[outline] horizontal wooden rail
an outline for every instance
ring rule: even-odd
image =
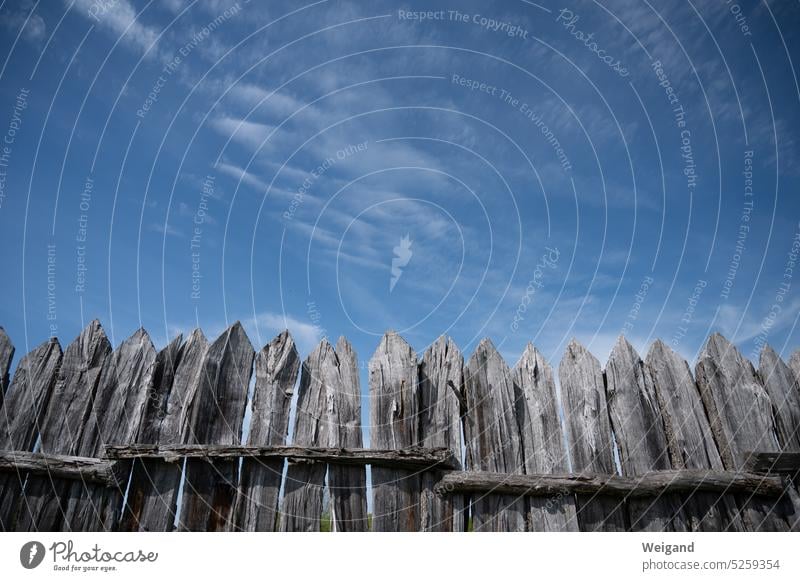
[[[42,475],[58,478],[63,478],[109,485],[118,485],[118,473],[114,462],[103,459],[62,455],[55,455],[27,452],[0,450],[0,471]]]
[[[784,487],[780,478],[743,472],[699,470],[651,472],[635,478],[607,475],[548,474],[530,475],[517,475],[483,472],[447,472],[435,487],[438,494],[473,492],[536,496],[544,496],[573,493],[610,495],[624,497],[653,497],[669,492],[684,492],[703,491],[729,493],[738,492],[761,496],[779,496],[783,494]]]
[[[752,452],[746,456],[745,465],[747,470],[758,473],[789,474],[793,474],[800,473],[800,451],[785,451],[781,452]]]
[[[446,470],[454,468],[456,464],[450,451],[445,448],[424,448],[412,447],[399,450],[390,450],[355,448],[324,448],[289,446],[271,446],[267,447],[249,446],[193,445],[156,446],[150,445],[106,445],[106,454],[109,459],[126,460],[138,458],[161,459],[168,462],[175,462],[185,458],[202,458],[206,459],[223,458],[285,458],[297,462],[320,462],[356,466],[374,465],[389,466],[394,468],[415,470],[440,469]]]

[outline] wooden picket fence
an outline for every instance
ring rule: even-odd
[[[9,531],[239,531],[319,531],[387,531],[783,531],[800,529],[797,477],[800,442],[800,354],[786,364],[770,347],[762,351],[758,371],[720,334],[710,337],[692,373],[686,361],[658,340],[644,359],[621,337],[604,368],[579,342],[571,342],[558,368],[560,399],[551,365],[530,345],[512,370],[489,340],[482,341],[466,363],[454,341],[440,337],[420,358],[398,334],[387,332],[369,363],[370,449],[362,441],[360,382],[357,357],[347,339],[321,343],[302,364],[291,336],[285,331],[257,353],[238,322],[210,344],[199,329],[157,351],[143,328],[113,350],[100,324],[94,320],[63,352],[57,340],[47,341],[20,359],[9,383],[13,346],[0,328],[0,528]],[[251,414],[245,442],[240,441],[247,408]],[[367,465],[371,471],[371,505],[368,513]]]

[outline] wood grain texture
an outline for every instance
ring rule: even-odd
[[[143,422],[144,430],[138,441],[157,444],[182,444],[188,440],[188,418],[190,414],[190,403],[199,385],[203,359],[208,348],[208,343],[201,330],[195,329],[183,345],[178,337],[158,354],[152,391]],[[166,464],[158,460],[146,460],[134,463],[125,515],[120,529],[130,531],[172,531],[177,510],[177,501],[181,480],[181,465]]]
[[[800,385],[792,370],[769,345],[765,345],[760,355],[758,375],[772,403],[776,430],[778,439],[781,449],[792,450],[800,450]]]
[[[0,327],[0,409],[3,405],[3,397],[9,385],[9,371],[15,351],[13,344],[3,327]]]
[[[292,443],[297,446],[318,446],[326,444],[329,440],[329,433],[331,429],[328,402],[332,382],[335,383],[336,355],[334,349],[327,340],[323,340],[306,359],[302,366],[298,395]],[[289,461],[280,518],[280,530],[314,532],[320,530],[320,521],[323,509],[323,494],[327,469],[326,464],[319,462],[310,463],[306,462],[298,463]]]
[[[579,343],[572,339],[558,368],[567,429],[568,443],[572,461],[572,470],[579,474],[616,474],[613,443],[606,401],[604,381],[598,360]],[[581,531],[622,531],[626,529],[624,505],[621,500],[598,494],[593,496],[581,495],[577,496],[577,514]]]
[[[574,493],[585,496],[603,495],[608,497],[637,499],[652,497],[662,497],[666,494],[691,492],[696,490],[714,492],[736,492],[752,496],[778,497],[784,494],[784,485],[779,477],[745,472],[694,470],[672,471],[647,472],[636,477],[599,474],[548,474],[514,475],[485,472],[457,471],[445,473],[436,490],[444,494],[459,492],[483,492],[522,496],[548,496]]]
[[[792,370],[796,378],[800,381],[800,348],[792,354],[789,360],[789,366]]]
[[[114,350],[103,369],[77,454],[86,457],[100,457],[104,455],[104,446],[108,443],[133,443],[137,438],[148,396],[151,389],[157,353],[147,332],[142,327]],[[117,526],[121,513],[121,506],[128,478],[120,487],[106,487],[94,484],[73,483],[69,495],[65,518],[68,528],[75,531],[111,531]]]
[[[461,468],[462,441],[461,418],[461,402],[463,390],[463,357],[452,339],[442,336],[426,350],[419,365],[420,419],[420,440],[422,445],[429,448],[444,448],[450,451],[456,470]],[[468,517],[465,496],[455,494],[444,497],[435,493],[434,488],[441,476],[441,471],[428,471],[421,474],[420,529],[424,531],[465,531]]]
[[[248,446],[278,446],[285,445],[288,431],[290,407],[300,366],[300,358],[291,335],[285,330],[257,353],[255,365],[256,378],[251,407],[252,412],[248,437]],[[234,522],[236,530],[272,532],[276,530],[279,496],[285,459],[245,458],[242,463],[240,480],[237,493]]]
[[[241,443],[242,426],[255,353],[241,323],[236,322],[210,345],[203,360],[198,386],[191,404],[192,417],[190,426],[189,437],[191,443],[232,445]],[[179,526],[182,531],[223,531],[232,528],[232,514],[238,483],[238,461],[228,460],[217,460],[211,463],[200,460],[187,460]]]
[[[10,451],[0,450],[0,473],[17,475],[17,473],[32,474],[92,483],[108,487],[115,487],[124,486],[127,481],[127,471],[119,471],[120,464],[105,459],[58,455],[53,455],[30,452]]]
[[[696,378],[713,433],[725,468],[729,470],[743,469],[746,453],[753,450],[769,452],[778,450],[771,402],[750,361],[743,357],[736,347],[716,332],[708,340],[698,359],[696,366]],[[765,503],[760,500],[739,496],[738,503],[742,510],[743,521],[747,530],[770,531],[788,530],[782,503]]]
[[[417,356],[405,340],[397,334],[390,331],[383,336],[377,349],[369,363],[369,377],[371,432],[371,447],[383,449],[399,449],[418,445],[420,441],[419,422],[420,400],[419,393]],[[373,499],[373,512],[372,529],[379,532],[406,531],[416,531],[420,529],[420,475],[416,472],[375,467],[372,471]]]
[[[661,341],[657,340],[652,345],[646,358],[646,366],[654,380],[656,394],[661,412],[670,458],[670,464],[675,469],[701,469],[722,470],[723,466],[694,377],[686,361]],[[697,531],[743,530],[737,507],[731,495],[715,495],[708,493],[698,492],[685,499],[683,513],[675,517],[676,528]]]
[[[783,451],[779,452],[754,452],[749,454],[744,464],[746,470],[758,473],[783,474],[795,474],[800,473],[800,452],[790,451],[792,452]]]
[[[46,454],[77,455],[87,418],[90,413],[96,390],[103,369],[111,352],[111,346],[99,321],[93,320],[65,350],[56,380],[41,427],[41,443],[39,451]],[[66,528],[65,515],[72,482],[39,476],[28,478],[25,488],[24,497],[18,516],[17,530],[59,531]]]
[[[490,340],[483,339],[465,366],[464,381],[465,406],[464,429],[466,441],[466,469],[472,471],[501,472],[512,474],[523,474],[525,470],[520,432],[516,416],[517,402],[510,370]],[[520,496],[484,493],[472,495],[472,511],[473,531],[525,531],[525,500]]]
[[[331,383],[327,386],[330,391],[328,397],[330,426],[328,444],[332,447],[350,448],[363,446],[363,437],[361,423],[361,394],[357,356],[350,343],[343,337],[339,337],[336,346],[336,368],[331,370]],[[368,530],[366,475],[366,468],[330,464],[328,468],[328,484],[330,492],[332,530],[338,532],[362,532]]]
[[[568,471],[568,463],[559,413],[556,388],[551,367],[536,348],[529,343],[513,371],[514,388],[517,399],[517,415],[521,438],[526,474],[540,474],[563,473]],[[528,530],[540,532],[561,531],[579,531],[574,496],[571,492],[561,492],[547,497],[526,498],[526,518]]]
[[[667,440],[653,377],[634,348],[624,337],[620,336],[611,353],[605,371],[607,402],[612,426],[619,452],[620,465],[623,476],[633,477],[652,471],[671,469]],[[673,495],[644,501],[633,499],[626,504],[631,531],[659,531],[686,530],[685,519],[681,514],[681,500]]]
[[[62,354],[60,346],[55,338],[42,344],[23,357],[16,369],[13,380],[6,394],[4,406],[0,410],[0,449],[15,451],[32,451],[39,436],[39,428],[56,380]],[[16,517],[21,499],[26,473],[22,471],[0,473],[0,531],[13,531],[16,526]]]

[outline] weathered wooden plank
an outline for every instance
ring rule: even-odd
[[[800,381],[800,348],[794,352],[790,358],[789,362],[789,366],[792,370],[796,378]]]
[[[687,362],[661,341],[657,340],[652,345],[646,358],[646,366],[654,381],[656,395],[661,412],[671,465],[675,469],[701,469],[722,470],[723,466],[703,405],[697,385]],[[698,492],[685,499],[683,513],[675,517],[676,528],[697,531],[743,530],[741,520],[738,516],[738,510],[732,496]]]
[[[329,421],[328,407],[329,385],[336,380],[330,376],[335,366],[336,355],[333,348],[327,340],[323,340],[306,359],[302,366],[293,434],[293,444],[297,446],[318,446],[326,444],[329,440],[329,432],[332,428]],[[320,462],[308,463],[298,463],[289,461],[280,518],[280,531],[319,531],[323,507],[323,495],[326,471],[326,465]]]
[[[775,425],[779,442],[781,449],[794,450],[800,450],[800,384],[792,371],[775,351],[769,345],[765,345],[760,355],[758,375],[769,396],[773,406]]]
[[[217,459],[250,458],[266,460],[279,458],[293,460],[299,463],[319,462],[347,466],[365,466],[374,464],[382,467],[421,471],[440,469],[454,470],[460,466],[460,460],[454,457],[449,449],[443,448],[411,447],[398,450],[386,450],[367,448],[345,448],[313,447],[289,445],[279,446],[199,445],[195,444],[175,445],[157,445],[138,444],[123,446],[106,446],[106,456],[110,459],[130,460],[138,458],[143,459],[158,459],[168,462],[178,462],[185,458]]]
[[[606,382],[607,403],[612,427],[618,447],[622,476],[635,477],[650,471],[671,469],[666,435],[652,375],[633,347],[624,337],[620,336],[612,351],[604,373]],[[658,531],[687,530],[685,520],[681,514],[681,500],[671,495],[654,500],[650,499],[644,501],[633,499],[626,503],[631,531]]]
[[[604,380],[598,360],[575,340],[571,340],[559,367],[559,375],[573,471],[579,474],[595,473],[612,475],[616,473],[612,436],[605,394]],[[624,504],[621,500],[601,494],[592,496],[582,495],[577,496],[577,514],[581,531],[603,530],[608,531],[622,531],[626,529]]]
[[[157,355],[153,386],[143,422],[144,429],[138,440],[142,443],[181,444],[187,441],[192,399],[199,385],[203,359],[208,348],[208,343],[201,330],[195,329],[184,344],[179,336]],[[134,463],[125,514],[120,529],[130,531],[171,531],[176,517],[177,501],[181,479],[181,465],[167,464],[158,460],[143,460]]]
[[[0,327],[0,407],[3,406],[4,395],[9,385],[9,372],[15,350],[14,346],[3,327]]]
[[[455,463],[452,467],[461,470],[462,439],[461,420],[461,399],[463,395],[463,356],[453,341],[449,338],[442,336],[426,350],[419,365],[420,417],[420,440],[422,445],[431,448],[443,447],[449,451]],[[462,495],[452,494],[445,497],[434,493],[435,485],[441,477],[441,471],[436,470],[423,473],[421,479],[420,528],[424,531],[465,531],[467,526],[467,511],[466,498]]]
[[[765,345],[760,355],[758,376],[772,402],[774,420],[779,444],[781,450],[800,450],[800,383],[792,370],[769,345]],[[785,504],[787,521],[792,531],[800,530],[800,495],[796,494],[800,482],[793,478],[786,478],[787,487],[794,487],[794,491],[787,488],[788,498]]]
[[[470,358],[464,370],[464,390],[465,398],[464,428],[466,443],[466,469],[472,471],[502,472],[512,474],[523,474],[525,470],[521,438],[516,415],[516,397],[510,370],[490,340],[484,338]],[[525,531],[525,500],[518,496],[485,493],[472,496],[473,531]]]
[[[751,363],[743,357],[736,347],[716,332],[708,340],[696,363],[696,377],[701,395],[724,466],[729,470],[743,469],[745,453],[753,450],[764,451],[777,451],[779,446],[776,438],[770,399],[760,382]],[[743,520],[748,530],[787,530],[788,526],[781,503],[766,503],[760,500],[739,496],[738,503],[742,508]]]
[[[119,471],[119,464],[106,459],[82,457],[78,456],[55,455],[26,452],[0,450],[0,472],[8,474],[32,474],[94,483],[104,486],[124,486],[126,474]]]
[[[783,474],[787,474],[791,475],[800,473],[800,452],[793,452],[782,451],[780,452],[752,452],[746,455],[744,465],[746,470],[758,473]]]
[[[41,453],[51,454],[77,455],[86,419],[89,414],[101,373],[111,352],[111,346],[99,321],[93,320],[65,350],[41,428]],[[27,481],[16,528],[22,530],[59,531],[65,528],[65,512],[72,482],[34,475]]]
[[[39,434],[39,428],[49,398],[54,387],[62,354],[60,346],[56,339],[51,339],[36,348],[22,358],[18,365],[12,382],[5,396],[6,401],[0,412],[0,449],[16,451],[33,451]],[[22,472],[0,474],[0,530],[6,531],[14,530],[16,518],[26,474]]]
[[[300,365],[299,355],[294,342],[288,331],[284,331],[263,348],[257,355],[255,365],[256,380],[251,408],[252,412],[248,442],[249,446],[279,446],[285,444],[289,425],[289,412]],[[235,509],[235,526],[237,530],[271,532],[276,530],[279,498],[284,462],[282,457],[267,459],[263,457],[243,459]]]
[[[77,454],[84,457],[100,457],[104,455],[104,444],[109,443],[122,444],[135,442],[139,431],[148,395],[151,390],[157,353],[147,332],[142,327],[114,350],[103,369]],[[127,477],[120,487],[107,487],[76,482],[72,485],[67,503],[65,520],[69,529],[75,531],[108,531],[114,529],[119,521],[122,502],[127,482]]]
[[[390,330],[383,336],[377,349],[369,363],[369,375],[371,431],[371,448],[398,449],[418,445],[420,441],[419,426],[419,413],[420,403],[416,354],[404,339]],[[373,502],[372,531],[420,531],[420,476],[417,472],[376,467],[372,470]]]
[[[189,435],[192,443],[209,444],[240,444],[241,435],[249,385],[255,353],[241,323],[236,322],[209,346],[202,364],[199,383],[192,402],[192,421]],[[217,460],[211,463],[201,460],[187,460],[180,518],[180,529],[190,531],[220,531],[232,528],[232,514],[238,483],[238,460]]]
[[[784,494],[784,487],[780,477],[737,471],[682,470],[682,471],[667,470],[647,473],[634,477],[600,474],[528,474],[524,475],[466,471],[454,471],[445,473],[437,488],[443,494],[458,492],[480,492],[524,496],[552,496],[560,494],[577,494],[583,496],[602,495],[606,497],[640,499],[674,493],[688,493],[699,490],[715,493],[729,492],[761,497],[778,497]]]
[[[526,474],[540,474],[563,473],[568,471],[568,462],[559,415],[556,388],[551,367],[538,350],[529,343],[513,371],[513,377],[517,402],[517,416],[521,437]],[[574,496],[570,493],[560,493],[547,497],[534,497],[526,499],[526,518],[528,530],[540,532],[561,531],[578,531],[578,526]]]
[[[357,356],[351,345],[344,337],[340,337],[336,345],[336,368],[331,370],[331,376],[335,382],[327,386],[331,391],[328,395],[330,415],[329,445],[341,447],[363,447],[363,438],[361,426],[361,395]],[[328,483],[330,494],[332,530],[339,532],[356,532],[368,530],[366,471],[363,467],[350,467],[331,463],[328,467]]]

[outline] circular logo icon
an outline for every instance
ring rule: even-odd
[[[33,569],[41,564],[45,556],[45,548],[43,544],[37,541],[30,541],[23,545],[20,551],[20,561],[23,567],[27,569]]]

